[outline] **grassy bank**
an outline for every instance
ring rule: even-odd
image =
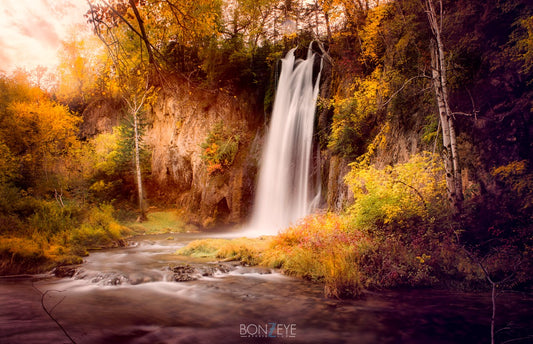
[[[174,210],[167,210],[155,211],[148,212],[146,221],[140,222],[129,220],[123,221],[124,225],[132,230],[137,234],[145,234],[174,233],[191,231],[195,231],[197,229],[192,225],[186,224],[179,212]]]
[[[21,204],[17,205],[17,211],[7,216],[0,217],[1,223],[10,225],[4,227],[0,235],[0,275],[7,275],[45,272],[57,266],[81,263],[84,256],[88,255],[90,250],[117,247],[125,244],[125,239],[132,235],[165,233],[170,232],[180,232],[192,229],[185,225],[176,212],[170,211],[160,211],[149,213],[147,221],[139,223],[129,220],[118,221],[115,209],[109,204],[96,205],[88,207],[83,207],[78,204],[60,204],[54,201],[46,201],[27,198]],[[23,217],[25,211],[31,214]]]
[[[209,257],[220,260],[239,260],[247,264],[279,268],[286,274],[324,283],[325,295],[329,297],[342,298],[356,297],[361,295],[365,289],[442,286],[446,283],[482,283],[483,277],[481,272],[452,241],[436,236],[413,242],[405,242],[398,238],[378,238],[350,227],[349,218],[332,214],[309,216],[298,225],[287,229],[274,237],[227,239],[207,239],[194,241],[176,253],[199,257]]]
[[[10,227],[4,227],[0,237],[0,275],[43,272],[59,265],[73,264],[80,263],[89,250],[121,246],[124,238],[133,233],[130,229],[120,224],[114,217],[114,208],[110,205],[101,205],[84,208],[77,204],[60,204],[54,201],[46,201],[27,198],[25,200],[29,214],[23,218],[22,214],[7,216],[2,216],[3,222],[10,221]],[[24,212],[24,208],[17,208],[17,212]]]

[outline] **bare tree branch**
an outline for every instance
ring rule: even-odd
[[[135,4],[134,0],[129,0],[130,5],[134,13],[140,29],[141,33],[141,37],[145,44],[149,58],[149,63],[154,65],[155,61],[153,56],[152,47],[151,49],[152,46],[149,40],[145,30],[144,23],[143,19],[141,17],[136,5]]]
[[[72,338],[66,330],[52,314],[53,310],[66,298],[64,297],[58,302],[53,306],[51,310],[48,310],[45,304],[45,299],[46,295],[50,292],[56,292],[60,293],[65,291],[55,290],[46,290],[43,294],[43,292],[33,285],[33,281],[32,283],[32,287],[41,295],[41,300],[40,300],[42,308],[49,318],[53,320],[71,342],[71,343],[76,344],[75,340]]]

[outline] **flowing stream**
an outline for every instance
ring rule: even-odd
[[[315,57],[310,46],[306,60],[295,59],[294,49],[290,50],[282,61],[281,72],[275,98],[271,122],[262,159],[254,211],[251,222],[249,226],[251,235],[276,234],[278,230],[285,228],[295,221],[307,215],[316,204],[320,196],[320,188],[310,184],[313,129],[316,103],[319,88],[320,72],[313,82],[313,70]]]
[[[180,258],[173,253],[191,240],[199,238],[201,234],[168,234],[136,238],[134,246],[93,252],[71,277],[58,278],[51,275],[0,278],[0,343],[69,343],[68,339],[57,325],[46,314],[41,307],[41,295],[36,289],[46,293],[44,300],[46,307],[77,343],[364,343],[489,343],[491,306],[489,294],[472,294],[435,291],[403,291],[368,293],[363,299],[347,301],[324,299],[321,285],[282,275],[278,272],[267,269],[241,266],[235,263],[213,263],[191,258]],[[497,299],[499,303],[497,329],[511,323],[513,328],[532,329],[533,296],[520,294],[504,294]],[[194,267],[192,275],[181,275],[168,266]],[[262,327],[269,329],[266,337],[259,337]],[[184,276],[193,278],[186,282],[176,282]],[[276,330],[270,334],[273,325]]]

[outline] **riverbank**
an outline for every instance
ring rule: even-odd
[[[46,208],[39,210],[29,218],[26,230],[14,233],[7,233],[0,236],[0,275],[34,274],[49,271],[60,266],[80,264],[90,251],[126,246],[127,239],[137,235],[195,231],[196,227],[184,224],[177,212],[172,210],[154,210],[147,215],[147,220],[141,223],[137,222],[127,216],[118,221],[115,209],[109,205],[96,206],[87,210],[79,209],[71,205],[60,207],[56,203],[46,204]]]
[[[322,283],[325,296],[332,298],[360,298],[367,290],[432,288],[465,291],[480,291],[489,290],[490,286],[482,269],[463,247],[445,233],[439,233],[426,230],[420,236],[395,236],[385,237],[356,229],[350,223],[348,218],[333,214],[311,215],[298,224],[281,232],[276,236],[265,236],[257,238],[216,239],[212,238],[193,241],[176,254],[227,261],[237,260],[246,265],[256,265],[280,269],[284,274]],[[502,284],[498,288],[513,288],[511,284]]]
[[[47,343],[66,342],[66,336],[41,308],[41,293],[46,293],[43,303],[76,343],[238,343],[355,343],[359,344],[418,343],[486,343],[490,341],[490,325],[491,303],[490,293],[471,293],[436,290],[396,290],[368,291],[362,298],[347,300],[325,298],[321,284],[283,275],[276,269],[259,269],[229,262],[221,264],[235,266],[229,271],[207,262],[212,258],[203,259],[187,256],[179,256],[174,253],[195,240],[213,239],[217,236],[200,232],[135,236],[135,245],[91,252],[71,278],[39,277],[0,278],[0,337],[3,343]],[[532,334],[529,315],[533,298],[526,293],[504,293],[498,297],[497,329],[506,328],[497,334],[498,342],[524,337]],[[186,281],[174,278],[176,273],[172,266],[213,267],[219,271],[208,273]],[[278,332],[276,338],[261,338],[255,328],[270,323],[292,326],[293,332]],[[238,239],[233,242],[251,241],[256,239]],[[269,242],[269,237],[258,242]]]

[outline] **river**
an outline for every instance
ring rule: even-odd
[[[0,343],[70,343],[69,339],[41,307],[41,293],[47,291],[44,300],[46,307],[76,343],[353,343],[490,343],[490,327],[491,305],[489,294],[429,290],[369,292],[360,300],[334,300],[324,298],[321,285],[282,275],[277,271],[226,264],[231,270],[191,258],[181,262],[173,253],[193,239],[206,236],[198,234],[167,234],[135,238],[135,243],[128,247],[92,252],[72,277],[59,278],[49,275],[0,278]],[[506,293],[498,297],[497,328],[511,327],[498,334],[506,339],[532,334],[532,322],[533,296],[519,293]],[[167,267],[186,262],[192,266],[210,268],[209,272],[195,280],[184,282],[173,281],[174,272]]]

